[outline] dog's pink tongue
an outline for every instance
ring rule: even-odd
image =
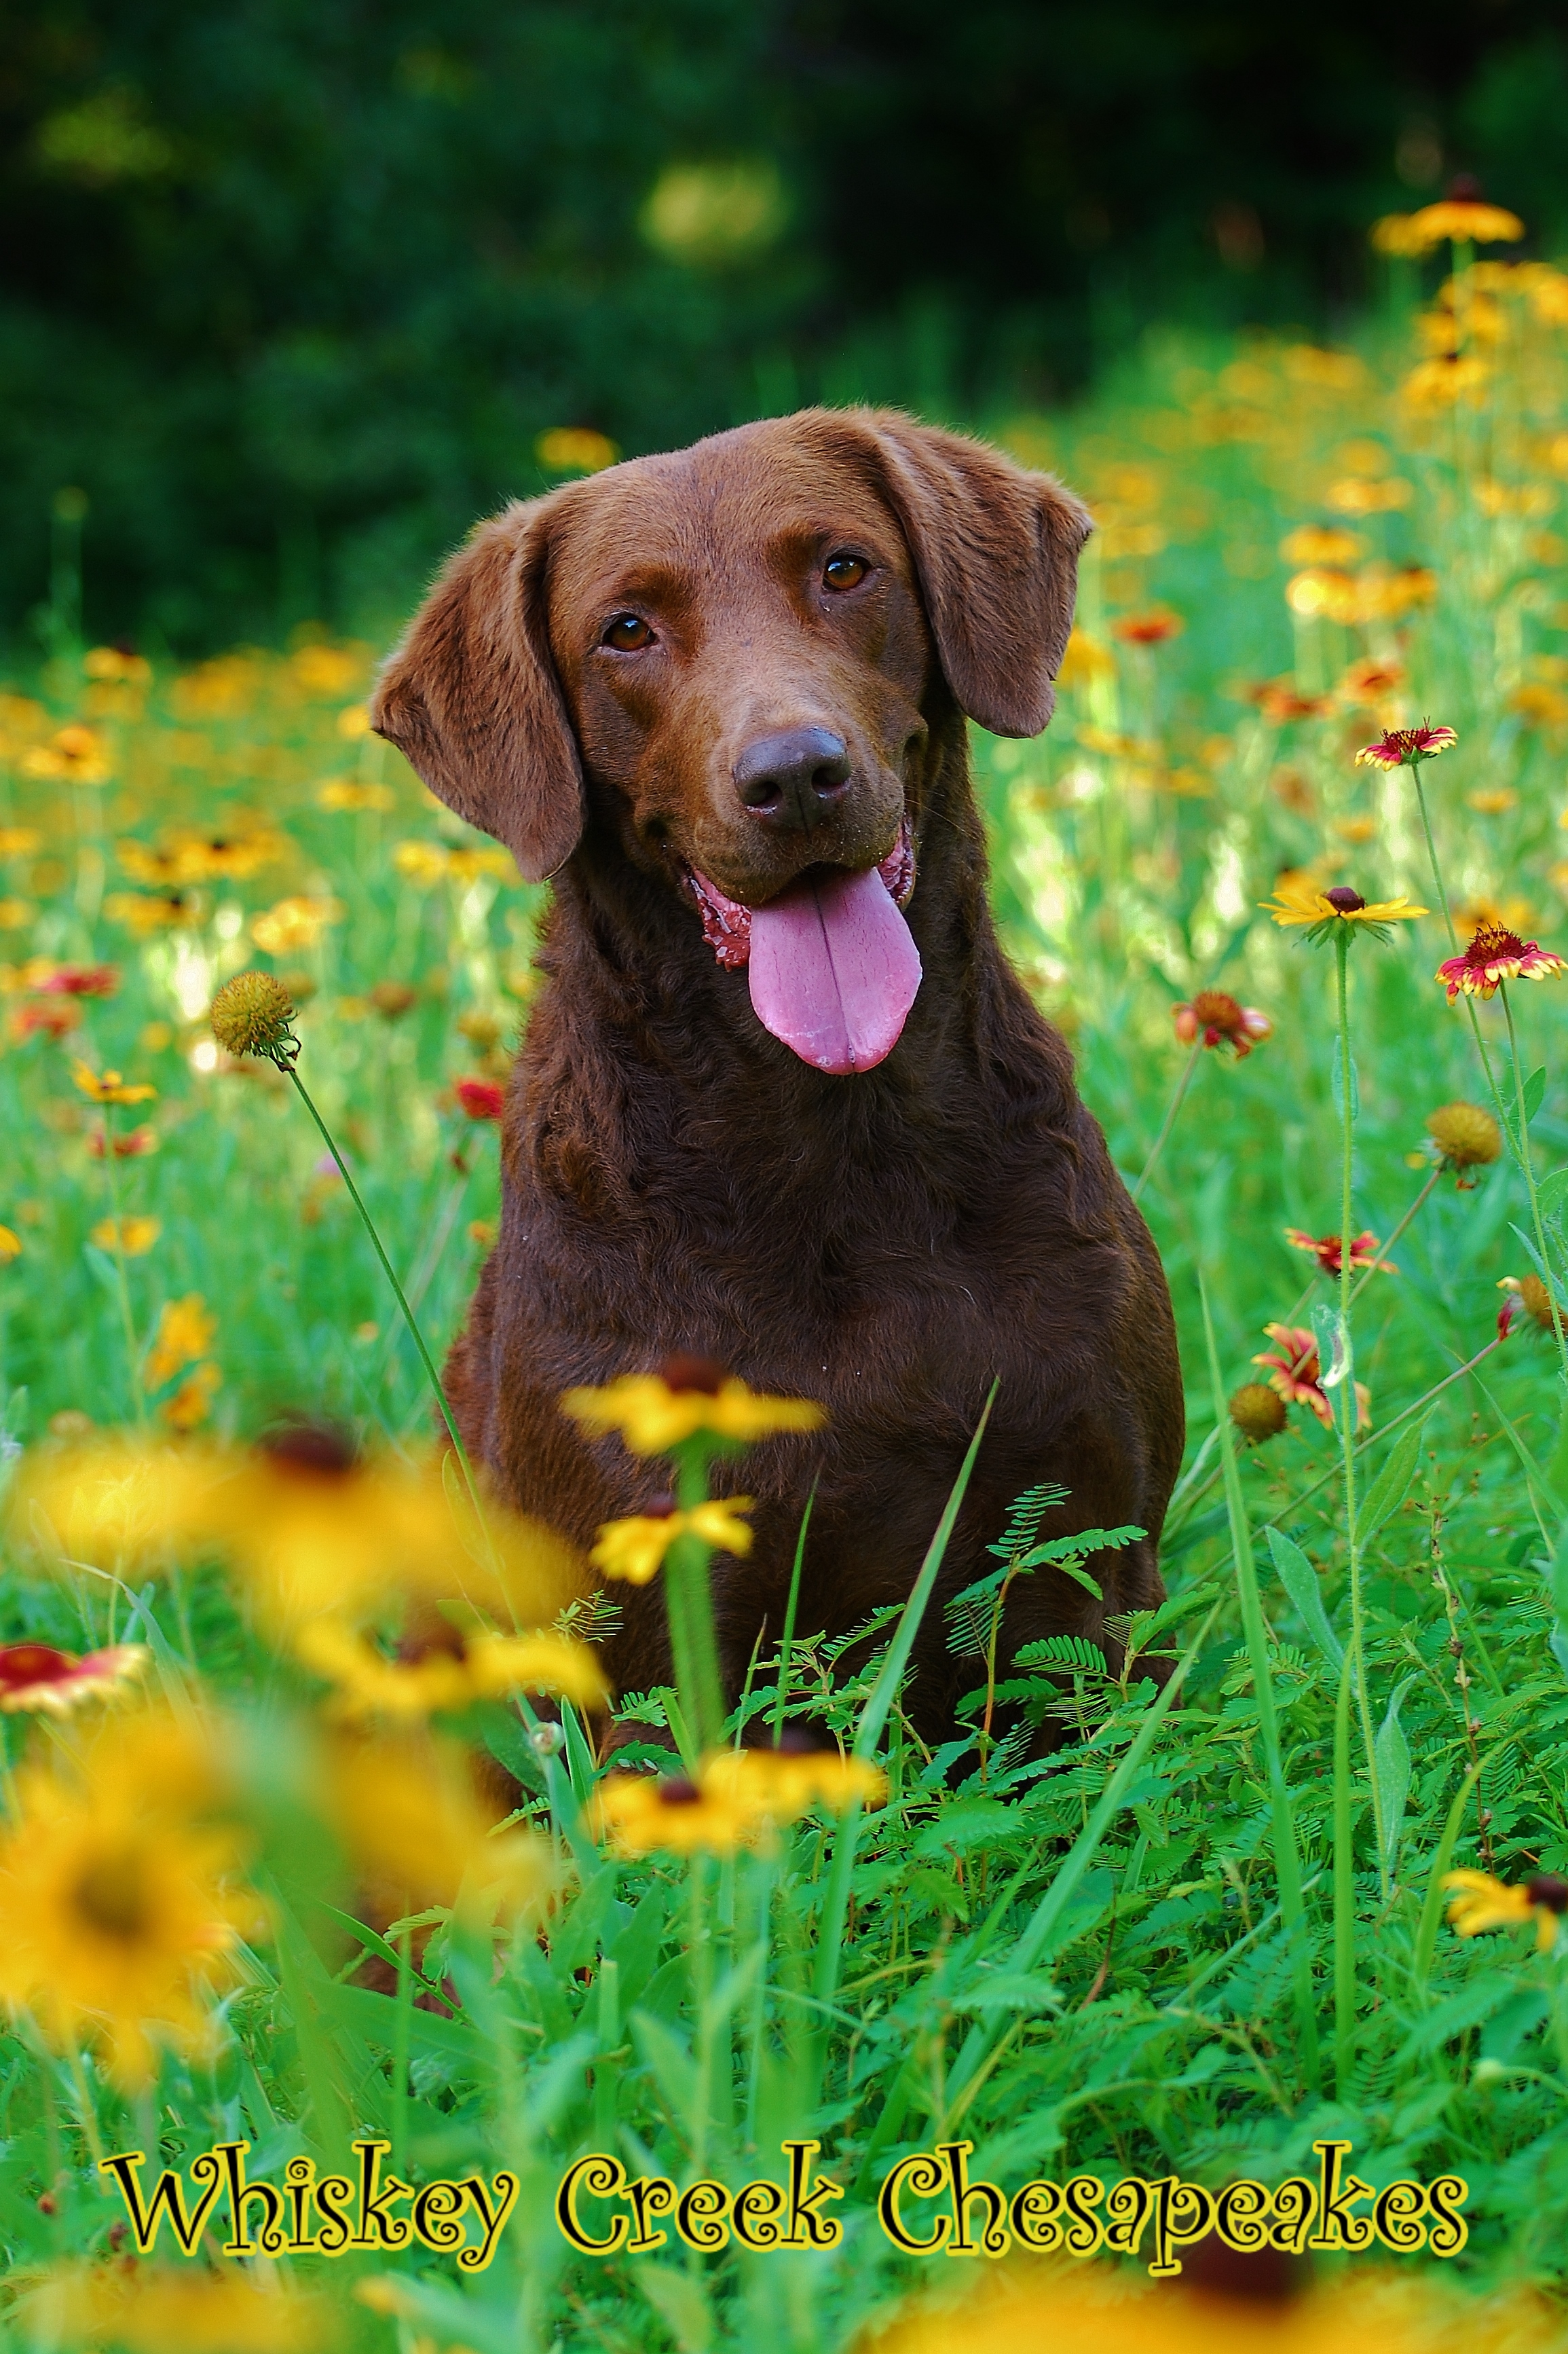
[[[751,911],[749,976],[752,1005],[763,1025],[805,1061],[824,1072],[841,1075],[870,1069],[890,1054],[901,1033],[923,976],[919,956],[905,919],[876,869],[858,873],[823,870]]]

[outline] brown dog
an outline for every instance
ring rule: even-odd
[[[948,1593],[977,1576],[1015,1494],[1047,1479],[1072,1491],[1043,1532],[1136,1522],[1147,1541],[1095,1561],[1106,1606],[1054,1572],[1018,1584],[1004,1641],[1099,1629],[1106,1613],[1158,1600],[1157,1541],[1184,1432],[1170,1299],[1152,1244],[1074,1088],[1069,1055],[1004,962],[988,915],[983,834],[969,785],[965,714],[998,735],[1033,736],[1049,719],[1088,517],[1063,489],[979,444],[884,412],[817,410],[742,428],[507,507],[454,557],[383,673],[373,719],[441,799],[511,847],[525,876],[556,878],[538,998],[507,1106],[502,1227],[447,1373],[460,1426],[513,1500],[581,1543],[665,1488],[667,1468],[581,1436],[558,1407],[563,1391],[698,1352],[762,1389],[821,1400],[827,1429],[755,1449],[733,1479],[758,1498],[753,1556],[714,1559],[722,1657],[733,1693],[763,1625],[778,1639],[800,1512],[816,1479],[799,1625],[838,1631],[907,1593],[993,1381],[999,1396],[942,1574]],[[606,1663],[623,1691],[670,1679],[658,1586],[635,1591]],[[916,1719],[936,1732],[976,1670],[948,1655],[942,1611],[928,1611],[916,1650]]]

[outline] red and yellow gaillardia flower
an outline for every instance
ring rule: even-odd
[[[1389,771],[1403,766],[1415,767],[1457,745],[1457,736],[1452,728],[1424,724],[1420,727],[1390,730],[1383,737],[1356,752],[1357,766],[1375,766]]]
[[[65,1714],[86,1701],[108,1698],[123,1690],[143,1669],[149,1655],[144,1645],[116,1645],[82,1656],[41,1642],[25,1641],[0,1645],[0,1712]]]
[[[1303,1404],[1329,1428],[1334,1424],[1333,1407],[1322,1385],[1317,1341],[1310,1331],[1271,1321],[1263,1329],[1276,1345],[1274,1351],[1257,1353],[1251,1362],[1266,1369],[1266,1382],[1288,1404]],[[1360,1382],[1356,1387],[1358,1428],[1366,1423],[1371,1394]]]
[[[1233,995],[1214,989],[1197,991],[1192,1001],[1174,1006],[1172,1013],[1177,1036],[1183,1044],[1192,1045],[1201,1036],[1205,1048],[1213,1049],[1225,1043],[1233,1047],[1238,1061],[1250,1053],[1254,1045],[1272,1034],[1272,1022],[1257,1009],[1242,1006]]]
[[[1286,1227],[1285,1237],[1292,1247],[1315,1255],[1322,1272],[1337,1278],[1341,1272],[1341,1236],[1337,1234],[1317,1238],[1302,1229]],[[1380,1246],[1378,1238],[1369,1229],[1351,1238],[1350,1262],[1352,1271],[1372,1270],[1397,1272],[1393,1263],[1382,1260],[1377,1255]]]
[[[1446,985],[1449,1002],[1454,1003],[1461,993],[1489,999],[1505,981],[1517,979],[1540,980],[1563,970],[1565,960],[1500,925],[1484,924],[1478,928],[1464,952],[1441,963],[1435,977]]]

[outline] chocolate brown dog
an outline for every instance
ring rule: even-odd
[[[1181,1391],[1168,1293],[1152,1244],[1074,1088],[1069,1052],[1034,1009],[998,949],[987,907],[985,843],[969,779],[965,714],[998,735],[1033,737],[1049,719],[1088,517],[1062,487],[977,443],[885,412],[819,410],[745,427],[507,507],[452,558],[382,676],[372,717],[440,798],[510,846],[524,876],[556,880],[538,997],[507,1104],[501,1233],[447,1370],[460,1426],[511,1499],[577,1543],[661,1493],[667,1468],[582,1437],[558,1406],[562,1392],[695,1352],[763,1389],[821,1401],[826,1430],[756,1448],[733,1479],[758,1499],[750,1559],[714,1558],[722,1659],[733,1692],[763,1626],[778,1639],[801,1510],[816,1479],[799,1626],[837,1631],[907,1594],[994,1379],[999,1396],[942,1574],[949,1593],[977,1576],[1015,1494],[1047,1479],[1072,1491],[1042,1533],[1136,1522],[1147,1540],[1093,1563],[1107,1601],[1049,1571],[1016,1585],[1003,1646],[1064,1630],[1097,1636],[1106,1614],[1158,1601],[1157,1536],[1184,1440]],[[635,1590],[606,1665],[623,1691],[670,1679],[658,1586]],[[975,1665],[948,1658],[942,1609],[929,1610],[916,1648],[916,1720],[939,1730]]]

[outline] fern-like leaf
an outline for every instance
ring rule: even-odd
[[[1047,1511],[1066,1500],[1070,1490],[1053,1482],[1043,1482],[1022,1492],[1011,1505],[1002,1538],[986,1548],[993,1555],[1010,1564],[1027,1553],[1034,1543],[1042,1520]]]
[[[1014,1665],[1028,1669],[1059,1668],[1105,1678],[1109,1672],[1106,1656],[1098,1645],[1079,1636],[1054,1636],[1023,1645],[1014,1656]]]

